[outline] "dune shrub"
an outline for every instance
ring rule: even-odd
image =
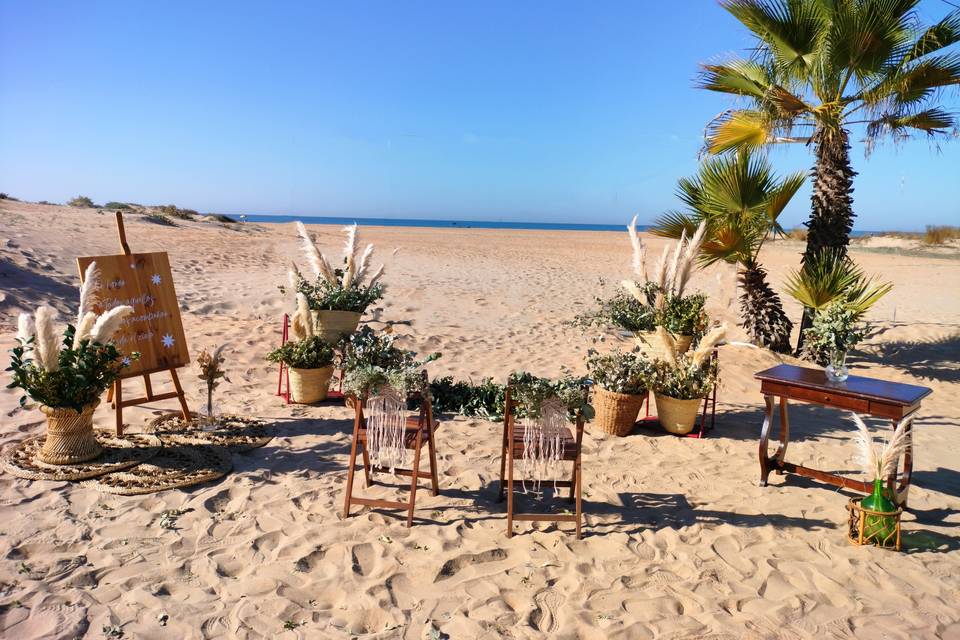
[[[90,197],[80,195],[70,200],[69,200],[67,204],[72,207],[82,207],[91,208],[96,206]]]

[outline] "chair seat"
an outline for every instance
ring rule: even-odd
[[[419,416],[407,416],[405,426],[404,443],[406,448],[413,448],[416,443],[416,437],[419,425]],[[429,434],[425,423],[422,428],[422,433],[421,446],[427,443]],[[360,430],[359,437],[361,441],[367,441],[366,418],[364,421],[364,428]],[[441,423],[438,420],[434,420],[434,433]]]
[[[559,430],[560,439],[562,446],[562,454],[560,458],[564,460],[575,460],[576,456],[576,441],[571,429],[564,427]],[[513,437],[513,452],[514,458],[519,459],[526,457],[523,436],[523,428],[519,425],[515,425]]]

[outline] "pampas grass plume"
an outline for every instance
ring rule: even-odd
[[[101,273],[95,261],[89,264],[85,271],[83,280],[80,291],[80,299],[77,320],[75,326],[79,327],[86,314],[92,311],[99,300],[99,291],[101,287]]]
[[[35,351],[38,363],[48,372],[56,372],[59,368],[59,343],[54,331],[53,323],[57,315],[57,311],[51,307],[45,305],[38,308],[36,312],[36,334]]]
[[[645,260],[646,249],[642,240],[636,230],[636,224],[638,216],[634,216],[627,228],[631,243],[633,252],[632,257],[632,267],[635,275],[647,281]]]
[[[76,327],[72,347],[75,350],[83,340],[90,337],[93,328],[97,319],[96,312],[90,311],[85,314]]]
[[[33,317],[27,313],[20,313],[18,317],[18,324],[17,339],[22,343],[29,341],[34,335],[35,330],[34,326]]]
[[[333,269],[319,250],[318,250],[305,226],[301,221],[297,221],[296,224],[298,234],[301,239],[302,250],[308,261],[314,271],[316,276],[322,277],[328,282],[332,284],[336,284],[336,277]]]
[[[121,305],[111,309],[99,317],[90,332],[90,341],[105,344],[109,342],[122,325],[123,321],[134,312],[133,306]]]

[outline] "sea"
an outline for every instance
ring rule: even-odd
[[[282,215],[250,214],[245,216],[244,221],[263,223],[287,223],[299,220],[306,224],[348,225],[355,223],[371,226],[410,227],[480,229],[554,230],[585,231],[609,231],[624,232],[627,224],[541,223],[537,222],[489,221],[445,220],[359,217],[296,216]],[[648,230],[651,225],[637,225],[638,230]],[[237,220],[240,216],[230,215]]]
[[[349,225],[355,223],[371,226],[406,227],[480,229],[552,230],[561,231],[596,231],[625,232],[627,223],[619,224],[551,223],[533,222],[445,220],[391,218],[355,217],[301,216],[258,214],[249,214],[241,218],[246,221],[262,223],[289,223],[299,220],[306,224]],[[877,232],[855,230],[851,234],[852,238],[871,235]],[[641,231],[651,230],[652,226],[638,224],[637,229]],[[237,220],[242,216],[230,215]]]

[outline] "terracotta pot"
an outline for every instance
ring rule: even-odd
[[[37,456],[44,463],[58,465],[78,464],[92,460],[101,455],[102,449],[95,437],[93,429],[93,413],[101,401],[97,401],[85,406],[80,413],[71,408],[48,407],[42,404],[39,408],[47,417],[47,434],[45,442]]]
[[[632,431],[647,393],[640,395],[624,394],[610,391],[596,385],[593,391],[592,404],[595,410],[595,416],[592,422],[601,432],[622,437],[627,435]]]
[[[666,347],[657,332],[637,332],[635,335],[636,342],[640,349],[641,353],[652,359],[658,359],[663,360],[666,352]],[[688,351],[692,342],[692,335],[681,335],[671,334],[676,342],[676,349],[678,354]]]
[[[693,399],[689,400],[673,398],[659,393],[655,393],[655,399],[658,419],[662,427],[670,433],[677,435],[685,435],[691,432],[695,426],[703,399]]]
[[[315,333],[330,345],[336,344],[344,336],[352,335],[356,330],[362,315],[361,313],[346,311],[326,311],[312,311],[315,327]]]
[[[332,365],[327,367],[312,369],[300,369],[289,367],[290,396],[292,402],[307,404],[323,401],[327,398],[330,381],[333,375],[334,368]]]

